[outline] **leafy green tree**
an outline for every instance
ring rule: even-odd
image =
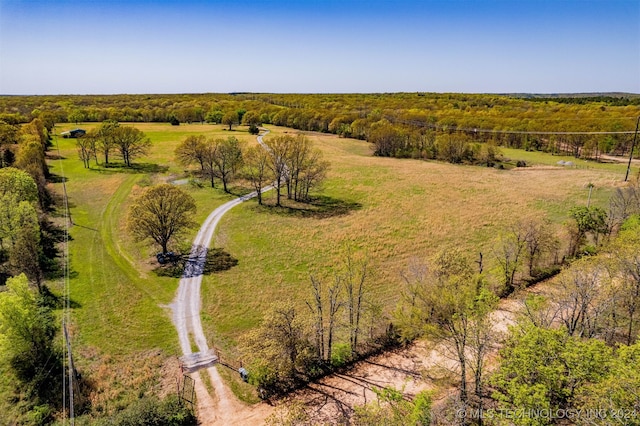
[[[42,284],[43,276],[41,266],[41,260],[42,254],[40,228],[36,211],[30,203],[23,201],[14,206],[9,206],[9,208],[15,208],[15,213],[11,233],[12,244],[9,254],[9,265],[18,273],[25,273],[31,282],[35,283],[39,292],[42,292]]]
[[[215,109],[217,110],[212,110],[207,113],[205,117],[205,121],[208,123],[213,123],[215,124],[222,123],[222,119],[224,115],[223,111],[219,110]]]
[[[378,156],[387,157],[396,156],[398,152],[402,149],[404,138],[400,131],[389,123],[382,122],[373,127],[372,125],[370,132],[369,141],[374,144],[375,148],[374,155]]]
[[[111,132],[111,137],[115,146],[118,150],[126,166],[130,168],[132,159],[138,156],[147,154],[151,146],[151,140],[141,131],[134,127],[127,126],[114,128]]]
[[[21,170],[14,168],[4,168],[0,170],[0,195],[9,195],[19,201],[27,201],[35,204],[38,200],[38,189],[34,180],[29,174]]]
[[[49,205],[50,199],[46,178],[49,173],[45,158],[44,150],[40,142],[34,136],[27,136],[21,141],[15,163],[16,167],[28,173],[33,179],[38,189],[38,199],[43,210]]]
[[[18,380],[17,385],[35,405],[58,402],[60,385],[58,382],[62,372],[61,356],[54,343],[57,328],[51,309],[43,305],[39,299],[29,288],[26,276],[20,275],[14,278],[10,278],[7,283],[7,291],[0,293],[0,356],[10,365]]]
[[[69,122],[72,122],[77,124],[83,121],[84,121],[85,117],[83,113],[80,109],[74,109],[69,113],[67,117]]]
[[[247,112],[247,110],[243,108],[239,108],[236,112],[237,116],[237,123],[242,123],[243,121],[244,116]]]
[[[257,127],[258,126],[262,124],[259,116],[257,112],[252,111],[248,111],[243,115],[241,123],[244,125]]]
[[[103,420],[101,419],[95,422],[96,426],[153,426],[157,425],[176,426],[195,426],[199,423],[196,415],[188,405],[183,403],[177,395],[169,395],[165,399],[161,400],[153,396],[146,396],[136,401],[110,418]]]
[[[225,113],[223,117],[222,118],[222,124],[229,126],[228,130],[231,131],[233,125],[238,123],[238,113],[236,112],[231,111],[226,113]]]
[[[10,124],[0,120],[0,145],[13,145],[18,143],[20,138],[20,131],[19,127]]]
[[[570,210],[571,217],[575,220],[575,228],[573,234],[571,249],[571,255],[575,256],[580,248],[586,241],[587,236],[593,236],[594,242],[598,246],[599,237],[607,232],[608,228],[607,223],[607,214],[601,207],[576,207]]]
[[[38,200],[38,189],[32,177],[23,171],[13,168],[2,168],[0,172],[0,248],[7,248],[11,262],[11,266],[20,271],[20,262],[28,259],[20,259],[17,253],[11,254],[18,239],[20,250],[30,245],[28,236],[32,236],[34,230],[39,232],[38,217],[34,206]],[[38,251],[27,252],[29,259],[33,256],[37,255]],[[36,278],[38,274],[30,274],[30,278]],[[24,233],[20,236],[20,230],[24,227]]]
[[[116,148],[116,144],[113,135],[115,131],[120,125],[117,121],[113,120],[106,120],[99,126],[95,133],[98,142],[97,144],[97,148],[104,156],[105,160],[105,164],[109,164],[109,156],[112,151]]]
[[[640,418],[636,412],[640,404],[640,369],[637,368],[640,363],[640,344],[637,343],[631,346],[620,346],[610,363],[607,375],[601,380],[592,381],[577,389],[575,406],[578,410],[582,409],[587,413],[592,413],[594,408],[598,408],[598,416],[590,416],[579,424],[586,424],[604,426],[613,424],[640,425]]]
[[[176,186],[169,184],[162,184],[150,187],[146,191],[133,201],[128,213],[127,228],[138,241],[151,239],[161,247],[163,255],[167,253],[169,243],[184,231],[195,226],[193,220],[196,210],[196,206],[193,197]]]
[[[611,255],[609,262],[612,266],[612,270],[614,290],[619,297],[620,308],[627,322],[626,333],[626,344],[631,345],[637,337],[640,311],[640,215],[635,215],[626,221],[617,237],[608,250]]]
[[[0,147],[0,168],[9,167],[11,167],[15,162],[15,155],[12,149],[7,146],[3,147]]]
[[[180,121],[176,116],[175,114],[171,114],[168,119],[169,123],[173,126],[178,126],[180,125]]]
[[[535,413],[554,412],[559,409],[566,409],[574,407],[577,391],[585,384],[601,380],[608,373],[612,354],[612,350],[599,340],[583,340],[569,336],[564,329],[555,330],[537,327],[531,324],[512,327],[511,335],[500,352],[501,360],[500,366],[491,379],[495,387],[494,397],[498,402],[500,408],[506,410],[520,410],[533,415],[518,416],[510,419],[517,425],[543,425],[552,424],[553,418],[535,415]]]

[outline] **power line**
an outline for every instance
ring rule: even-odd
[[[65,222],[65,228],[63,242],[63,291],[64,305],[62,318],[63,342],[63,367],[67,361],[67,371],[63,368],[63,416],[66,416],[68,402],[69,414],[69,424],[74,426],[74,382],[75,370],[73,362],[72,347],[67,326],[70,322],[70,295],[69,272],[69,250],[68,246],[69,238],[69,226],[73,224],[70,215],[66,185],[66,180],[57,134],[56,137],[56,146],[58,154],[59,164],[63,190],[63,203]],[[67,385],[68,387],[68,401],[67,398]]]
[[[385,117],[391,122],[409,125],[417,127],[425,127],[442,131],[455,131],[471,133],[498,134],[509,134],[532,135],[604,135],[627,134],[634,134],[634,131],[540,131],[536,130],[532,131],[504,130],[477,128],[460,127],[455,125],[449,126],[414,120],[398,120],[391,117]]]

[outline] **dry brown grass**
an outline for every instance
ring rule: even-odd
[[[301,302],[310,296],[308,276],[310,272],[329,277],[338,269],[344,256],[344,247],[349,245],[368,256],[375,269],[371,284],[375,295],[389,311],[395,306],[402,283],[400,273],[412,258],[426,259],[444,247],[459,247],[474,258],[482,250],[491,269],[491,245],[506,226],[526,217],[550,217],[560,229],[571,207],[585,204],[588,192],[586,186],[590,181],[598,188],[591,204],[604,203],[612,187],[618,185],[618,175],[604,170],[537,167],[510,171],[421,161],[371,157],[368,143],[312,133],[309,137],[322,149],[332,166],[322,194],[336,200],[359,204],[358,208],[333,216],[313,216],[292,209],[260,208],[252,201],[234,209],[222,220],[215,242],[240,260],[238,266],[229,271],[204,279],[204,323],[215,342],[232,347],[238,335],[256,324],[268,303],[291,298]],[[288,130],[275,128],[271,136]],[[267,197],[267,203],[273,204],[273,200]]]

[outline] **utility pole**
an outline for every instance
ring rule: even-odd
[[[638,128],[640,124],[640,115],[637,120],[636,127],[632,144],[631,149],[628,165],[625,178],[625,183],[628,179],[628,177],[630,172],[633,155],[634,150],[637,138],[638,130]]]

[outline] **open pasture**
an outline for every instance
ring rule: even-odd
[[[330,281],[339,270],[347,247],[370,258],[372,294],[388,313],[394,309],[402,282],[400,273],[413,258],[425,259],[444,247],[459,247],[473,257],[481,250],[490,264],[492,243],[505,226],[527,216],[547,216],[560,227],[573,206],[586,204],[589,182],[595,185],[591,204],[605,206],[611,190],[622,182],[625,166],[569,168],[555,167],[555,156],[511,150],[507,155],[516,161],[521,153],[532,167],[504,170],[419,161],[371,157],[371,146],[366,142],[313,132],[308,135],[332,165],[314,206],[287,202],[283,208],[275,208],[273,191],[265,196],[267,206],[259,207],[254,199],[235,208],[222,221],[214,242],[240,261],[236,267],[204,278],[202,320],[211,342],[233,357],[238,337],[258,323],[265,308],[274,301],[292,299],[301,304],[309,297],[309,272]],[[94,354],[111,356],[114,370],[130,368],[131,359],[146,359],[148,349],[159,348],[164,356],[178,356],[177,338],[167,306],[174,298],[178,280],[153,274],[153,247],[135,243],[125,231],[126,212],[132,196],[149,184],[186,177],[184,168],[176,163],[172,155],[177,144],[191,133],[219,137],[232,135],[253,145],[255,138],[241,129],[230,133],[222,126],[193,124],[173,127],[164,123],[134,124],[153,141],[149,155],[134,161],[134,169],[94,166],[85,170],[77,156],[74,139],[55,138],[52,154],[59,148],[62,159],[51,159],[51,172],[65,177],[74,225],[70,228],[71,298],[75,307],[72,313],[74,341],[81,353],[94,355],[79,357],[87,373],[101,368]],[[235,197],[207,186],[197,187],[188,184],[183,186],[197,200],[197,221],[201,223],[213,208]],[[267,138],[297,131],[273,126]],[[59,126],[58,132],[76,127],[89,129],[96,124]],[[246,193],[240,182],[232,184],[232,192]],[[59,182],[55,192],[63,193]]]
[[[402,285],[401,272],[414,259],[425,260],[445,247],[458,247],[474,259],[483,251],[486,271],[493,267],[492,245],[505,228],[521,219],[532,217],[548,217],[561,231],[563,223],[569,219],[569,208],[587,203],[589,183],[595,184],[590,204],[606,207],[611,190],[622,183],[625,167],[566,168],[546,165],[555,157],[539,153],[539,165],[528,156],[530,167],[508,170],[420,161],[372,157],[369,143],[312,132],[309,136],[332,164],[319,201],[321,212],[308,212],[306,206],[290,204],[284,208],[260,207],[253,200],[232,210],[222,221],[217,233],[216,246],[223,247],[240,261],[234,269],[205,278],[203,289],[203,319],[212,340],[231,348],[240,334],[256,325],[265,309],[273,301],[292,299],[302,304],[311,297],[309,273],[319,276],[330,282],[341,267],[347,246],[367,257],[372,270],[371,285],[373,297],[389,312],[394,309]],[[273,127],[270,137],[293,130]],[[266,197],[266,204],[273,206],[275,202],[272,193]],[[514,150],[508,154],[515,160],[519,152]]]
[[[190,134],[204,134],[214,137],[236,136],[240,139],[249,139],[246,131],[228,132],[222,126],[197,124],[174,126],[163,123],[134,124],[152,140],[152,147],[148,156],[134,161],[134,167],[129,171],[112,155],[113,167],[96,166],[92,159],[90,169],[85,169],[76,152],[75,139],[54,138],[53,154],[57,154],[58,146],[62,159],[50,160],[51,172],[66,179],[71,215],[74,225],[70,227],[71,298],[77,307],[71,315],[76,326],[76,339],[83,344],[98,347],[107,353],[123,354],[148,348],[158,347],[177,354],[177,339],[167,309],[160,307],[171,303],[177,287],[177,279],[156,276],[150,271],[154,266],[151,262],[154,248],[134,243],[125,230],[126,211],[132,195],[141,191],[143,187],[155,182],[170,180],[185,176],[184,169],[173,160],[173,152],[178,143]],[[233,197],[208,187],[198,188],[184,185],[196,200],[198,208],[197,221],[202,221],[213,208]],[[97,125],[96,123],[58,126],[57,133],[75,127],[90,129]],[[62,194],[61,184],[55,184],[55,192]]]

